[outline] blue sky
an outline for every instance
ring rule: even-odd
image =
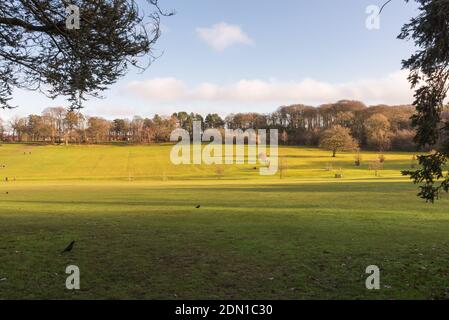
[[[183,110],[203,113],[216,112],[223,114],[242,111],[269,112],[284,104],[301,103],[316,105],[346,98],[363,100],[369,104],[385,103],[390,104],[411,103],[411,94],[405,79],[406,73],[401,71],[401,60],[408,57],[413,51],[413,44],[395,39],[402,25],[416,14],[416,7],[401,0],[394,0],[380,16],[380,30],[368,30],[365,25],[368,15],[365,11],[369,5],[381,5],[384,0],[281,0],[277,1],[255,0],[160,0],[162,7],[176,10],[177,15],[162,19],[163,34],[157,45],[157,52],[164,54],[142,75],[135,69],[104,93],[104,100],[92,99],[86,103],[84,113],[109,118],[139,115],[170,114],[175,111]],[[64,99],[51,100],[40,94],[16,90],[13,103],[20,108],[10,111],[2,111],[2,118],[8,118],[15,114],[40,113],[45,107],[65,105]]]

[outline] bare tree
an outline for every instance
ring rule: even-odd
[[[386,150],[390,147],[391,143],[391,126],[389,121],[387,117],[382,114],[374,114],[366,121],[365,126],[366,133],[367,135],[368,145],[380,151]]]
[[[358,147],[358,143],[356,141],[351,135],[349,129],[337,125],[333,128],[324,131],[321,137],[320,143],[320,147],[324,148],[324,149],[332,151],[333,155],[331,156],[336,157],[337,152],[342,151],[350,151],[355,149]]]
[[[103,142],[107,141],[110,128],[110,122],[102,118],[96,117],[90,117],[88,120],[88,124],[87,133],[89,140],[90,141],[96,143]]]
[[[64,120],[68,111],[65,108],[61,107],[52,107],[50,108],[46,108],[42,113],[43,117],[44,116],[50,121],[54,136],[52,137],[52,141],[55,142],[61,142],[63,138],[64,126]]]

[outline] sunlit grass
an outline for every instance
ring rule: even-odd
[[[416,298],[449,299],[449,270],[447,260],[449,253],[449,200],[447,196],[432,206],[416,197],[416,187],[400,175],[399,170],[410,168],[412,153],[385,153],[386,162],[378,177],[368,167],[369,160],[377,157],[377,153],[363,153],[362,167],[354,167],[354,154],[341,154],[334,160],[327,151],[295,147],[281,148],[281,154],[289,161],[285,178],[260,176],[253,166],[228,166],[219,177],[214,166],[172,166],[168,160],[169,146],[44,146],[4,145],[0,149],[1,175],[17,179],[0,182],[0,280],[0,298],[44,298],[221,299],[299,299],[348,298],[391,299]],[[81,268],[81,290],[73,293],[65,289],[65,267],[71,263]],[[373,263],[381,268],[381,290],[374,292],[365,289],[365,268]],[[60,252],[72,239],[77,241],[73,252],[61,257]],[[344,179],[334,179],[341,167]]]
[[[174,180],[189,179],[268,179],[260,176],[259,171],[254,169],[255,165],[248,164],[242,165],[222,165],[220,170],[214,165],[204,165],[176,166],[170,162],[171,145],[135,146],[44,146],[22,145],[3,145],[0,149],[0,165],[5,164],[7,168],[0,168],[0,176],[15,178],[22,181],[31,180],[60,180],[64,179],[73,180],[97,180],[101,179],[116,180]],[[330,152],[314,148],[280,147],[279,155],[287,165],[283,177],[289,179],[326,179],[335,177],[335,172],[343,172],[343,178],[370,178],[375,177],[375,172],[369,169],[372,162],[378,158],[379,154],[375,152],[362,152],[362,163],[360,167],[355,167],[355,153],[339,153],[336,158],[332,158]],[[390,152],[384,153],[386,160],[382,170],[378,173],[379,178],[386,177],[400,177],[400,170],[410,169],[413,154],[409,153],[397,153]],[[271,180],[280,179],[276,174]]]

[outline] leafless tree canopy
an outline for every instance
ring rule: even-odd
[[[0,140],[8,141],[61,143],[65,141],[69,143],[98,143],[118,141],[133,143],[169,142],[170,134],[175,128],[181,128],[193,134],[193,121],[201,121],[203,130],[214,128],[221,131],[225,128],[238,129],[277,129],[281,134],[282,144],[290,145],[318,146],[324,137],[326,131],[340,127],[346,130],[358,143],[361,148],[378,151],[396,150],[401,151],[416,151],[416,145],[413,140],[416,133],[413,129],[411,117],[415,109],[411,106],[393,106],[381,105],[368,107],[359,101],[340,101],[315,107],[302,105],[283,106],[268,114],[252,113],[244,113],[230,114],[223,118],[217,114],[204,115],[182,111],[169,115],[156,115],[150,118],[136,116],[130,119],[119,118],[112,121],[96,117],[89,117],[78,110],[71,112],[62,107],[47,108],[40,114],[31,114],[24,118],[16,117],[0,126]],[[442,114],[443,119],[449,120],[449,105]]]
[[[72,108],[80,108],[87,95],[96,96],[119,78],[125,74],[130,66],[146,68],[154,57],[153,52],[154,45],[160,36],[160,16],[174,14],[162,12],[158,4],[158,0],[146,0],[145,9],[133,0],[1,0],[0,4],[0,108],[12,107],[9,103],[13,88],[17,87],[41,91],[51,97],[64,96],[68,98]],[[80,29],[67,29],[66,22],[68,15],[65,10],[70,4],[80,8]]]

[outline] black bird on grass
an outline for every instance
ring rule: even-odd
[[[72,241],[61,253],[61,254],[71,252],[74,246],[75,242],[76,241]]]
[[[198,205],[197,204],[196,209],[198,209],[202,206],[200,205]]]

